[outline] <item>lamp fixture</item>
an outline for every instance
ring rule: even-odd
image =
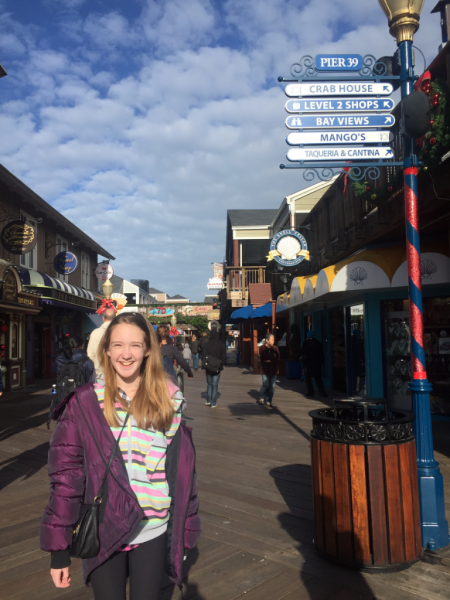
[[[396,38],[398,46],[402,41],[413,41],[414,33],[418,30],[419,26],[420,14],[423,8],[425,0],[379,0],[380,6],[387,16],[391,35]]]

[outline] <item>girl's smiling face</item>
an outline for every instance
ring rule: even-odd
[[[141,366],[145,357],[149,356],[151,348],[147,348],[142,330],[135,325],[124,323],[115,326],[111,333],[110,344],[107,353],[118,376],[125,381],[134,381],[140,374]]]

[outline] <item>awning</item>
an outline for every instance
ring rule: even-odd
[[[408,286],[407,266],[405,244],[397,245],[366,249],[356,253],[340,262],[325,268],[315,275],[294,278],[291,285],[290,308],[310,302],[323,302],[332,295],[347,294],[353,295],[363,292],[375,290],[386,290]],[[439,242],[424,242],[421,257],[422,285],[450,284],[450,258],[444,253],[449,251],[441,247]]]
[[[253,309],[252,304],[251,306],[250,304],[246,306],[238,309],[234,311],[231,315],[231,319],[248,319],[252,313]]]
[[[96,302],[96,299],[93,293],[83,288],[77,287],[43,273],[31,269],[27,269],[23,267],[17,268],[22,284],[22,285],[30,287],[51,288],[70,294],[77,297]]]
[[[269,302],[264,305],[254,309],[251,314],[249,318],[270,317],[272,316],[272,302]]]

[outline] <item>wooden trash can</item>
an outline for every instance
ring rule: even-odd
[[[421,557],[422,550],[415,439],[413,432],[413,416],[399,411],[389,412],[383,407],[373,405],[374,401],[367,399],[349,399],[344,403],[336,400],[334,409],[315,410],[309,413],[313,420],[311,439],[315,536],[315,546],[326,557],[347,566],[364,570],[389,572],[407,568]]]

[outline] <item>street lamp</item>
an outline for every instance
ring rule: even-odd
[[[177,319],[175,313],[171,318],[170,320],[172,327],[175,327],[177,323]]]
[[[113,291],[113,286],[108,278],[104,283],[102,287],[102,289],[105,299],[108,300],[110,299]]]
[[[431,424],[430,393],[432,386],[427,380],[423,333],[423,315],[418,208],[417,159],[415,152],[415,140],[403,135],[403,159],[407,245],[411,339],[411,358],[413,377],[410,383],[415,421],[416,448],[418,475],[422,534],[422,546],[432,550],[449,545],[449,530],[445,515],[443,479],[434,456]],[[396,38],[400,53],[401,69],[400,79],[402,100],[413,92],[414,76],[412,57],[412,46],[413,36],[419,27],[420,14],[425,0],[379,0],[379,4],[387,16],[391,35]]]

